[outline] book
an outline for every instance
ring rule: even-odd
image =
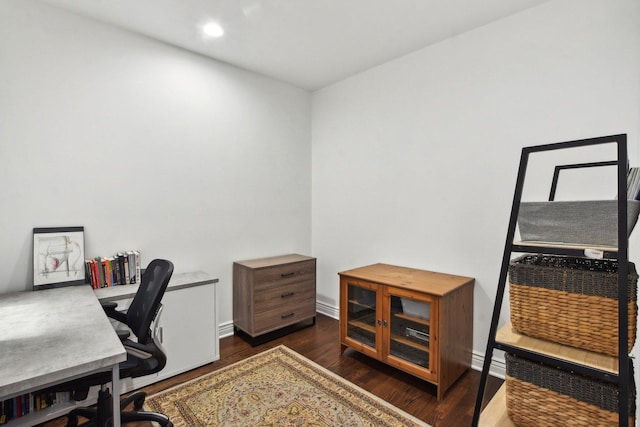
[[[109,282],[108,286],[110,287],[114,286],[115,280],[115,276],[114,257],[112,256],[108,258],[108,262],[109,274],[108,276]]]
[[[96,263],[95,259],[86,259],[85,262],[85,271],[86,273],[85,282],[91,285],[93,289],[96,289],[98,285],[97,284],[99,280],[98,277],[98,273],[96,269]]]
[[[98,262],[94,259],[93,259],[91,264],[92,270],[92,274],[93,288],[97,290],[100,286],[100,275]]]
[[[108,258],[101,258],[101,262],[102,268],[101,270],[102,274],[102,287],[108,287],[110,282],[109,262]]]
[[[129,251],[125,254],[127,254],[129,267],[129,284],[135,284],[136,282],[136,269],[135,254],[133,251]]]
[[[91,284],[92,283],[91,274],[91,260],[87,259],[86,258],[84,262],[85,274],[85,283]]]
[[[96,279],[97,283],[96,284],[96,289],[104,287],[104,266],[102,262],[102,258],[101,257],[97,257],[93,259],[95,260]]]
[[[122,270],[122,266],[119,253],[118,255],[117,253],[113,258],[113,272],[114,270],[113,276],[114,280],[113,284],[115,285],[119,285],[123,284],[122,281],[123,274]]]
[[[92,268],[91,266],[92,260],[88,259],[85,259],[85,283],[86,283],[90,284],[93,288]]]
[[[123,261],[124,279],[124,283],[122,284],[129,284],[130,282],[130,277],[129,260],[128,256],[126,254],[122,254]]]
[[[141,269],[140,252],[136,250],[134,252],[133,250],[135,257],[135,284],[140,284],[141,282]]]
[[[120,284],[123,285],[127,284],[126,276],[125,263],[126,256],[124,253],[120,252],[119,254],[118,252],[118,258],[120,265],[121,276],[120,280]]]

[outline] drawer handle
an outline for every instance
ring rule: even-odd
[[[289,273],[282,273],[281,276],[282,278],[291,277],[295,275],[295,272],[291,272]]]
[[[282,293],[281,298],[284,298],[289,297],[294,295],[294,292],[289,292],[287,293],[283,294]]]
[[[284,315],[281,316],[281,319],[284,319],[289,318],[294,316],[294,314],[292,311],[291,313]]]

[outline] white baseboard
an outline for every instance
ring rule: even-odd
[[[339,308],[327,304],[319,301],[316,301],[316,311],[319,313],[327,316],[337,320],[339,319]]]
[[[229,321],[224,323],[219,324],[219,338],[223,338],[234,335],[233,321]]]
[[[494,357],[489,370],[489,374],[496,377],[503,379],[505,378],[506,368],[506,364],[503,358]],[[473,351],[472,356],[472,369],[482,372],[484,361],[484,356],[481,352]]]
[[[325,304],[321,302],[316,302],[316,312],[335,319],[339,319],[339,310],[335,307]],[[229,322],[220,323],[218,327],[219,331],[219,338],[223,338],[234,335],[233,321],[227,321]]]

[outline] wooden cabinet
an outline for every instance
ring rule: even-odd
[[[233,311],[234,327],[254,338],[287,326],[312,318],[315,323],[316,309],[316,258],[294,254],[265,258],[234,262],[233,267]]]
[[[471,365],[473,330],[473,287],[475,279],[466,277],[382,264],[376,264],[339,273],[340,277],[340,342],[342,351],[349,347],[425,380],[437,386],[437,398],[441,399],[446,391]]]

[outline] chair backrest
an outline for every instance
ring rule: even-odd
[[[140,343],[146,344],[152,339],[151,335],[150,326],[155,317],[160,306],[161,301],[173,272],[174,267],[171,261],[160,259],[154,259],[147,267],[141,278],[141,283],[127,311],[127,324]]]

